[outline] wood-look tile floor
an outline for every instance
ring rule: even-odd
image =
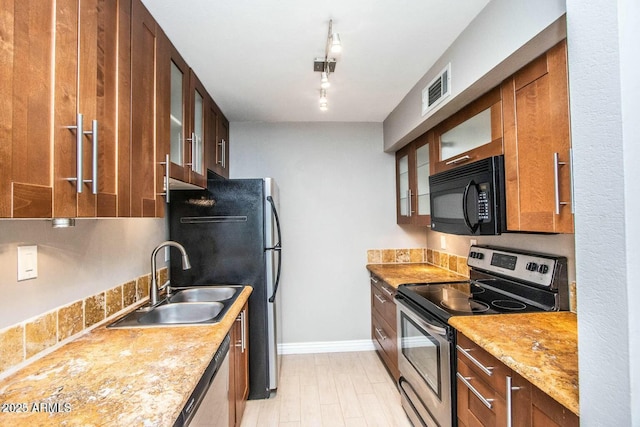
[[[391,377],[382,364],[376,352],[360,352],[289,355],[283,356],[279,388],[271,399],[247,401],[241,427],[287,426],[339,427],[363,426],[398,427],[411,426],[401,406],[400,397]]]

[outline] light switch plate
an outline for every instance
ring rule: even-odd
[[[28,246],[18,246],[17,250],[18,256],[18,267],[17,280],[20,281],[37,278],[38,274],[37,261],[37,245],[30,245]]]
[[[440,236],[441,243],[440,241],[440,243],[441,249],[445,250],[446,248],[446,237],[444,236]]]

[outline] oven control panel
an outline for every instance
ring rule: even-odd
[[[542,254],[527,253],[523,251],[484,246],[477,246],[473,245],[470,249],[467,263],[469,267],[498,274],[516,280],[529,282],[539,286],[551,289],[555,289],[554,274],[560,262],[566,263],[566,258],[550,256]]]

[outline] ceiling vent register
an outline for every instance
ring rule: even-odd
[[[451,91],[451,64],[449,63],[429,84],[422,92],[422,117],[434,108],[450,95]]]

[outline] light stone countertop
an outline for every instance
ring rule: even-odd
[[[407,264],[369,264],[366,266],[369,271],[382,279],[391,286],[395,288],[402,284],[447,281],[447,282],[468,280],[468,278],[459,274],[449,271],[437,266],[425,263],[411,263]]]
[[[108,329],[103,325],[71,342],[0,381],[0,425],[29,426],[63,425],[68,426],[172,426],[190,395],[251,293],[251,287],[246,286],[220,323],[213,325],[180,326],[122,329]],[[21,409],[27,412],[17,413]]]
[[[579,416],[578,372],[577,321],[576,314],[569,312],[546,312],[542,313],[532,313],[476,316],[459,316],[450,318],[449,322],[452,326],[541,390],[575,414]]]

